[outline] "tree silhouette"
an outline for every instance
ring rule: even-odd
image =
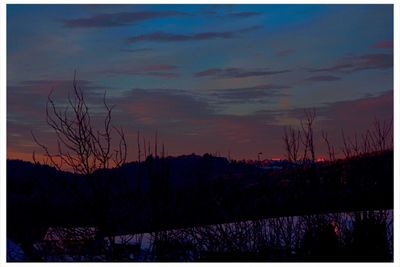
[[[300,121],[303,134],[301,137],[301,140],[304,146],[304,150],[303,161],[304,163],[308,158],[308,152],[310,155],[312,163],[313,162],[315,162],[314,138],[314,134],[313,125],[315,120],[316,114],[315,109],[306,110],[308,109],[304,110],[305,116],[306,117],[304,121],[302,120]]]
[[[354,137],[346,136],[343,129],[341,129],[342,140],[343,144],[342,151],[345,157],[349,158],[362,155],[362,154],[375,153],[391,150],[393,149],[393,120],[390,121],[374,119],[373,123],[371,128],[366,131],[365,134],[358,135],[356,131],[354,134]]]
[[[285,148],[289,162],[292,162],[297,163],[299,158],[299,148],[301,136],[301,134],[300,130],[292,128],[293,127],[285,127],[284,130],[284,134],[283,139],[285,146]]]
[[[63,110],[59,108],[52,97],[53,90],[48,96],[46,107],[46,119],[47,125],[56,133],[57,149],[56,153],[51,152],[48,146],[40,142],[35,135],[31,132],[33,138],[36,144],[43,148],[44,154],[45,162],[60,170],[65,166],[73,170],[73,172],[87,175],[92,173],[98,169],[108,168],[111,166],[119,167],[126,162],[127,152],[127,147],[124,132],[122,128],[117,128],[111,124],[113,105],[111,108],[106,101],[106,91],[103,96],[103,103],[106,114],[103,120],[103,129],[97,129],[95,127],[84,96],[84,90],[79,86],[75,72],[73,82],[73,96],[68,95],[68,101],[66,106]],[[118,139],[113,148],[111,143],[113,135],[116,135]],[[34,151],[33,156],[33,160],[37,163]]]
[[[328,137],[328,133],[326,131],[322,131],[322,138],[326,144],[327,146],[329,158],[330,161],[335,161],[336,157],[335,156],[335,151],[334,147],[330,142]]]
[[[309,110],[305,109],[304,112],[305,116],[305,120],[300,120],[301,129],[298,129],[290,127],[285,127],[284,130],[283,140],[288,159],[291,162],[297,163],[300,159],[304,165],[308,160],[315,162],[314,136],[314,123],[316,115],[315,109],[311,109]],[[299,154],[300,146],[300,141],[303,146],[303,155],[301,159]]]

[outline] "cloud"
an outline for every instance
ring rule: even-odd
[[[35,122],[39,119],[43,119],[45,116],[45,110],[47,98],[50,92],[52,92],[52,96],[56,103],[56,105],[60,107],[66,103],[68,95],[68,93],[72,94],[73,82],[72,80],[27,80],[14,85],[7,85],[7,119],[15,120],[30,124]],[[104,87],[96,86],[93,82],[86,80],[79,80],[78,85],[83,89],[84,95],[88,103],[95,106],[102,102],[101,101],[105,89]]]
[[[137,49],[120,49],[120,51],[125,52],[131,53],[146,52],[153,51],[153,49],[151,48],[139,48]]]
[[[373,122],[374,118],[390,120],[393,115],[393,91],[389,90],[376,94],[350,100],[339,101],[335,102],[323,103],[317,106],[312,107],[315,109],[317,117],[317,122],[323,125],[322,129],[328,128],[336,131],[341,128],[348,129],[349,131],[367,127]],[[287,121],[297,122],[300,120],[305,118],[305,110],[310,107],[305,107],[303,108],[282,109],[270,110],[260,110],[255,113],[261,116],[268,115],[276,118],[278,122],[284,117],[290,119]]]
[[[349,121],[370,120],[372,123],[372,119],[377,118],[390,118],[393,114],[393,91],[387,91],[380,94],[373,96],[366,97],[354,100],[344,101],[333,103],[327,105],[327,115],[332,119],[345,122],[345,121]]]
[[[149,89],[136,88],[125,92],[121,97],[117,97],[112,100],[114,102],[122,109],[124,114],[129,114],[135,117],[136,120],[145,125],[160,125],[173,126],[172,122],[178,122],[187,121],[207,117],[213,112],[212,109],[207,102],[193,96],[185,91],[177,89],[165,89],[161,88]]]
[[[208,9],[204,10],[199,14],[204,15],[208,15],[212,16],[216,18],[222,18],[222,19],[226,18],[230,19],[235,18],[241,19],[239,18],[246,18],[258,16],[263,14],[263,12],[252,12],[248,11],[238,12],[232,12],[220,10],[221,11],[216,11],[214,6],[213,10]]]
[[[213,68],[194,73],[193,77],[210,77],[218,79],[227,78],[243,78],[261,76],[265,76],[286,73],[291,72],[291,70],[271,70],[267,68],[248,69],[236,68]]]
[[[379,41],[372,45],[372,48],[378,48],[389,49],[393,49],[393,40],[383,40]]]
[[[151,65],[140,67],[118,67],[96,71],[96,73],[106,74],[108,75],[112,74],[117,75],[128,75],[149,76],[165,78],[175,78],[181,76],[176,71],[178,67],[174,65],[164,64],[154,64],[156,65]]]
[[[287,94],[282,93],[281,90],[290,88],[289,86],[269,84],[261,84],[263,85],[258,85],[250,87],[234,88],[213,90],[213,95],[224,100],[224,103],[242,103],[247,101],[256,100],[268,97],[284,96]]]
[[[118,27],[125,26],[137,23],[143,21],[153,19],[171,17],[182,16],[186,15],[186,13],[174,11],[145,11],[141,12],[127,12],[111,13],[107,13],[99,14],[94,16],[83,18],[70,19],[64,20],[64,27],[73,28],[97,28]]]
[[[33,141],[31,136],[30,131],[34,131],[38,136],[40,140],[44,140],[48,143],[54,143],[55,139],[50,127],[46,123],[46,102],[49,93],[54,89],[52,96],[57,109],[64,109],[66,105],[68,93],[72,94],[72,80],[29,80],[14,84],[7,85],[7,156],[15,157],[22,152],[28,157],[23,158],[31,161],[32,151],[39,150],[37,146],[32,146]],[[79,85],[83,90],[86,102],[95,111],[102,103],[102,99],[105,88],[97,86],[92,82],[87,80],[80,80]]]
[[[177,69],[177,66],[173,65],[163,64],[159,64],[157,65],[151,65],[143,67],[143,70],[146,71],[158,71],[173,70]]]
[[[312,76],[305,79],[305,80],[309,81],[326,82],[336,81],[341,79],[341,78],[334,76],[329,75],[325,75],[323,76]]]
[[[367,129],[372,129],[374,120],[385,121],[389,123],[393,118],[393,91],[387,91],[380,94],[376,94],[373,96],[361,98],[357,99],[332,103],[327,104],[319,113],[326,119],[321,121],[320,122],[320,128],[329,132],[330,137],[338,152],[343,146],[343,141],[340,133],[340,129],[343,129],[345,136],[349,136],[353,137],[355,133],[359,136],[366,133]]]
[[[260,12],[237,12],[235,13],[229,13],[226,15],[227,17],[240,18],[246,18],[251,17],[258,16],[264,13]]]
[[[230,39],[238,37],[242,34],[250,32],[255,31],[261,28],[261,26],[254,26],[246,28],[235,31],[211,32],[203,32],[191,34],[181,34],[161,32],[156,32],[134,36],[127,38],[126,41],[128,44],[146,41],[149,42],[178,42],[195,41],[199,41],[217,39]]]
[[[382,69],[380,70],[386,69],[393,68],[393,54],[387,54],[379,53],[377,54],[367,54],[359,56],[350,56],[344,57],[340,59],[333,65],[329,67],[325,68],[321,68],[311,69],[310,72],[334,72],[347,73],[351,73],[364,70],[375,69]]]
[[[66,96],[65,92],[72,90],[73,86],[73,80],[65,80],[57,79],[51,80],[42,79],[40,80],[28,80],[22,81],[16,84],[11,84],[7,86],[8,96],[12,97],[17,96],[30,95],[28,94],[34,95],[38,97],[44,97],[45,100],[49,94],[53,89],[56,94],[60,93],[61,96]],[[78,85],[84,89],[85,94],[90,95],[94,95],[97,91],[106,89],[100,86],[96,86],[92,81],[86,80],[81,80],[77,78]]]
[[[295,52],[297,50],[293,49],[280,49],[282,50],[278,50],[275,54],[276,56],[280,56],[281,57],[286,56]]]
[[[117,108],[113,118],[118,121],[125,122],[126,132],[132,134],[132,142],[135,142],[137,129],[139,128],[142,136],[154,136],[154,131],[158,128],[159,138],[165,144],[170,153],[177,155],[181,154],[214,152],[218,150],[226,152],[231,147],[233,156],[248,157],[253,156],[255,150],[262,146],[271,147],[271,150],[276,151],[272,146],[281,140],[280,134],[281,128],[273,124],[275,119],[267,114],[261,116],[251,114],[247,115],[231,115],[218,113],[207,99],[191,94],[186,91],[177,89],[143,89],[137,88],[125,92],[122,96],[114,98],[109,102],[116,103]],[[268,141],[264,138],[268,135]]]

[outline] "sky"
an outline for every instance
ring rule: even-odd
[[[67,93],[71,91],[75,71],[90,108],[95,117],[102,116],[102,97],[105,91],[108,104],[114,105],[112,123],[125,130],[128,148],[128,162],[137,160],[136,135],[139,130],[142,137],[152,141],[157,130],[159,144],[164,143],[167,155],[198,154],[211,153],[238,159],[256,159],[260,151],[263,158],[284,157],[283,130],[285,126],[298,126],[305,109],[315,108],[317,115],[315,125],[316,155],[324,157],[328,153],[320,135],[325,130],[339,154],[343,146],[341,130],[347,135],[362,134],[370,127],[375,119],[390,121],[393,116],[393,5],[271,5],[11,5],[7,7],[7,158],[31,160],[33,151],[38,154],[43,153],[32,139],[31,131],[55,152],[55,135],[46,123],[46,99],[51,90],[58,106],[65,106]]]

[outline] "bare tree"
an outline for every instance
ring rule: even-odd
[[[155,152],[154,150],[155,156],[156,159],[158,155],[158,150],[157,152],[158,147],[157,140],[158,142],[157,138],[158,140],[158,133],[156,129],[155,136],[155,143],[154,148]]]
[[[148,148],[147,146],[148,150],[148,156],[149,156],[153,155],[151,153],[151,142],[149,139],[148,144]]]
[[[307,156],[309,152],[311,157],[310,160],[315,163],[314,137],[313,139],[314,132],[313,134],[313,125],[315,120],[316,114],[315,109],[310,109],[312,110],[304,110],[305,116],[306,116],[305,121],[301,120],[301,125],[303,133],[302,140],[304,147],[303,161],[305,162],[308,158]]]
[[[370,153],[372,151],[371,142],[371,134],[370,130],[367,130],[366,133],[361,135],[362,137],[362,153],[367,154],[365,153]]]
[[[368,139],[365,139],[366,138],[368,138],[368,135],[362,136],[363,139],[364,137],[364,140],[360,143],[357,132],[354,133],[354,137],[353,138],[349,137],[345,137],[344,133],[342,128],[342,137],[344,146],[342,150],[346,158],[349,158],[354,156],[358,156],[362,154],[366,151],[365,153],[369,152],[370,151],[366,150],[368,146]]]
[[[354,133],[354,137],[345,136],[343,129],[341,130],[343,145],[342,151],[346,158],[357,156],[368,153],[373,153],[385,151],[393,148],[392,122],[382,121],[375,119],[372,124],[372,128],[367,130],[365,134],[361,134],[361,138],[359,141],[359,137],[357,133]]]
[[[393,121],[388,122],[386,121],[380,121],[376,119],[375,119],[373,123],[373,129],[371,132],[371,140],[372,146],[375,151],[384,151],[393,147],[392,129]]]
[[[73,81],[72,97],[69,93],[65,108],[60,108],[61,105],[56,103],[52,97],[53,89],[48,96],[46,106],[46,121],[48,125],[54,132],[56,136],[57,148],[52,153],[48,145],[41,143],[32,131],[32,136],[34,140],[44,151],[44,162],[54,167],[59,170],[65,169],[72,169],[72,172],[90,176],[95,170],[121,166],[126,162],[127,154],[127,147],[124,130],[111,124],[113,106],[109,106],[106,101],[106,92],[103,96],[103,106],[105,110],[105,114],[104,118],[100,118],[101,122],[100,127],[95,127],[94,118],[91,114],[84,95],[84,90],[79,86],[75,73]],[[96,232],[100,232],[107,228],[107,218],[109,210],[108,202],[106,200],[110,197],[102,184],[92,183],[93,189],[95,193],[95,204],[93,216],[97,216],[98,227]],[[74,231],[74,228],[66,228],[64,232],[70,236],[82,237],[85,233],[90,233],[92,229],[84,229],[81,231]],[[35,151],[33,152],[33,158],[36,163]],[[108,236],[109,240],[113,241],[112,237]]]
[[[285,127],[284,130],[284,136],[283,138],[287,155],[289,162],[297,162],[299,158],[298,151],[299,153],[299,148],[301,136],[300,130],[297,129],[297,130],[291,127]]]
[[[138,161],[140,164],[141,160],[141,156],[140,141],[140,133],[138,130],[137,135],[137,141],[138,157]]]
[[[343,144],[342,151],[345,157],[348,158],[352,157],[353,155],[353,151],[351,147],[351,144],[349,144],[349,139],[344,135],[344,131],[342,127],[341,131]]]
[[[315,108],[310,110],[304,110],[305,116],[305,120],[300,120],[301,129],[297,129],[290,127],[285,127],[283,139],[288,160],[291,162],[297,162],[301,160],[303,164],[308,160],[315,162],[314,136],[314,123],[316,115]],[[302,155],[302,159],[299,154],[300,146],[300,141],[304,148],[303,157]]]
[[[349,158],[354,156],[358,156],[362,154],[362,149],[361,151],[360,146],[358,138],[358,135],[355,131],[354,135],[354,138],[349,137],[345,137],[343,130],[342,128],[342,137],[344,146],[342,149],[343,152],[346,158]]]
[[[126,162],[127,152],[127,146],[123,129],[111,125],[113,107],[110,107],[106,102],[106,92],[103,96],[103,103],[106,114],[103,120],[103,129],[95,129],[89,109],[85,99],[83,89],[79,86],[75,73],[73,83],[73,96],[68,95],[68,101],[66,106],[63,110],[58,108],[52,97],[53,90],[48,96],[46,107],[46,119],[47,123],[56,134],[57,152],[52,153],[47,145],[40,142],[32,132],[32,136],[36,144],[43,148],[45,161],[60,170],[65,166],[72,169],[75,173],[86,174],[91,174],[97,169],[108,168],[112,165],[117,167]],[[119,138],[114,148],[111,143],[113,134]]]
[[[328,136],[327,132],[323,131],[322,132],[322,137],[327,146],[328,150],[329,160],[331,161],[335,161],[335,153],[334,146],[332,146],[328,138]]]
[[[144,160],[146,160],[147,156],[147,150],[145,137],[143,137],[143,142],[144,156]]]

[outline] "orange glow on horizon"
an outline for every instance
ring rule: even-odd
[[[29,152],[14,151],[16,150],[7,149],[7,159],[14,160],[12,159],[16,159],[20,160],[33,162],[33,156],[32,152],[28,153]],[[43,158],[42,156],[38,155],[36,155],[37,160],[42,160]]]

